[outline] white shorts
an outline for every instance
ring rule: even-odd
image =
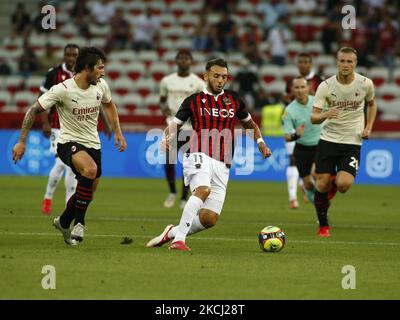
[[[61,129],[56,129],[52,128],[51,130],[50,141],[50,152],[55,155],[57,154],[57,144],[59,140],[60,130]]]
[[[293,155],[294,149],[296,142],[294,141],[286,142],[285,140],[285,145],[287,152],[289,156]]]
[[[221,213],[226,193],[226,190],[229,178],[229,170],[223,162],[214,159],[203,153],[193,153],[189,154],[185,154],[183,158],[183,167],[184,181],[185,185],[190,185],[190,190],[193,192],[198,186],[207,186],[211,188],[211,192],[201,208],[210,210],[218,214]]]

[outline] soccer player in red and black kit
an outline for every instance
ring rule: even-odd
[[[294,141],[292,142],[285,142],[286,149],[289,156],[289,165],[286,171],[287,180],[289,196],[290,207],[294,209],[298,207],[297,196],[297,186],[299,179],[299,174],[293,154],[295,143]],[[311,54],[305,53],[300,53],[297,57],[297,67],[299,72],[299,76],[307,80],[310,88],[309,94],[314,96],[318,86],[323,80],[320,76],[315,73],[313,69],[312,58]],[[286,91],[284,96],[283,101],[286,106],[290,104],[294,99],[294,94],[292,90],[293,84],[292,85],[293,79],[289,79],[286,86]],[[302,187],[302,190],[305,202],[308,202],[307,198],[305,194],[305,191]]]
[[[148,242],[146,246],[151,247],[160,246],[169,241],[174,239],[169,249],[187,251],[191,249],[185,245],[186,236],[214,226],[222,210],[229,176],[229,168],[233,157],[234,141],[234,128],[235,118],[239,119],[246,130],[250,130],[253,134],[263,158],[269,157],[272,153],[263,140],[259,127],[255,123],[247,110],[243,101],[235,92],[223,89],[228,79],[228,69],[227,62],[223,59],[217,58],[207,62],[204,77],[207,87],[202,91],[192,95],[184,100],[170,125],[165,129],[161,149],[177,152],[172,144],[176,139],[176,135],[179,129],[187,120],[191,120],[193,131],[190,138],[189,148],[183,159],[184,178],[185,184],[190,186],[192,193],[185,206],[178,226],[168,225],[161,234]],[[179,134],[177,140],[186,139]]]

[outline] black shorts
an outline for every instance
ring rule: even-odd
[[[296,166],[298,170],[299,174],[300,177],[303,178],[311,174],[311,169],[314,162],[315,162],[317,146],[306,146],[296,143],[294,150],[293,155],[296,161]]]
[[[318,144],[316,160],[316,173],[328,173],[333,174],[336,172],[343,171],[347,172],[351,174],[355,177],[357,173],[359,167],[360,159],[360,153],[361,145],[346,144],[336,143],[326,141],[321,139]]]
[[[86,151],[91,157],[95,162],[97,166],[97,171],[96,178],[100,177],[102,172],[101,165],[101,149],[88,148],[79,143],[73,142],[69,142],[64,144],[57,143],[57,153],[61,160],[72,169],[78,180],[81,176],[75,168],[72,163],[72,155],[80,151]]]
[[[169,148],[166,152],[166,164],[176,164],[177,162],[176,156],[179,150],[186,144],[185,148],[181,152],[185,153],[189,152],[189,143],[191,135],[193,131],[191,130],[180,130],[177,135],[175,141],[172,142],[171,149],[175,152],[175,156],[170,158],[170,153]]]

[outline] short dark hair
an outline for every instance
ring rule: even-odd
[[[300,76],[297,76],[293,78],[291,83],[293,86],[294,81],[297,80],[305,80],[308,86],[309,84],[308,80],[304,77]]]
[[[176,59],[180,58],[178,57],[182,55],[186,55],[189,56],[193,61],[193,57],[191,51],[188,49],[179,49],[177,53],[175,59]]]
[[[308,58],[311,63],[312,61],[312,55],[308,53],[302,52],[303,53],[299,53],[297,57],[297,61],[301,58]]]
[[[228,65],[226,60],[222,58],[214,58],[216,59],[212,59],[207,62],[206,65],[205,69],[208,71],[210,70],[212,66],[217,65],[221,67],[224,67],[228,69]]]
[[[99,60],[106,62],[106,58],[105,54],[101,49],[94,47],[85,47],[81,49],[79,54],[77,58],[75,69],[76,73],[78,73],[85,69],[87,67],[91,70],[93,70],[95,65],[97,64]]]
[[[73,43],[68,43],[64,48],[64,52],[65,54],[66,50],[70,48],[74,49],[78,49],[79,52],[80,48],[77,44]]]

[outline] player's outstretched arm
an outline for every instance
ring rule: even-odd
[[[242,125],[246,130],[246,132],[250,129],[254,136],[254,139],[257,143],[259,150],[262,155],[264,159],[271,156],[272,154],[271,150],[270,149],[266,144],[263,138],[260,130],[257,124],[251,119],[247,121],[241,121]]]
[[[106,111],[112,128],[115,133],[115,138],[114,136],[116,146],[118,147],[118,151],[121,152],[125,150],[127,146],[127,144],[122,132],[120,125],[119,120],[117,109],[115,105],[111,100],[110,102],[106,103],[103,104],[104,107]]]
[[[100,108],[100,112],[99,114],[102,119],[104,123],[104,131],[105,135],[108,139],[112,139],[111,138],[113,131],[111,124],[106,113],[103,108],[103,107]]]
[[[38,102],[35,102],[27,111],[25,114],[21,128],[20,136],[18,142],[13,148],[13,160],[15,164],[18,160],[21,160],[24,154],[26,147],[26,141],[30,130],[35,120],[37,114],[38,114],[44,111],[44,109],[40,106]]]

